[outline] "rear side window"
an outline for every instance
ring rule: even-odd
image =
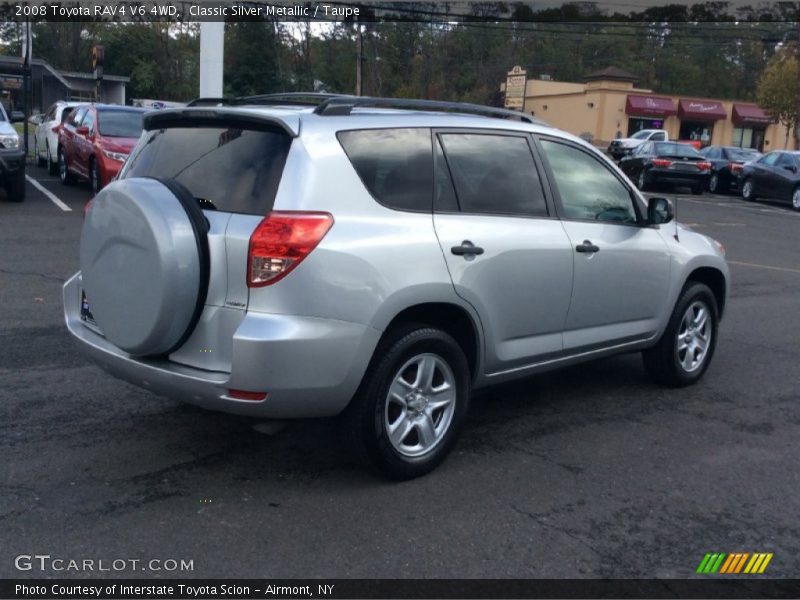
[[[143,113],[136,111],[112,110],[101,110],[98,115],[99,125],[99,131],[101,135],[111,137],[119,137],[138,138],[142,131],[142,121]]]
[[[466,213],[519,215],[526,216],[547,216],[547,211],[542,186],[527,139],[518,136],[462,133],[440,134],[461,211]]]
[[[393,129],[342,131],[337,134],[340,143],[363,183],[376,200],[386,206],[397,210],[431,212],[433,193],[433,160],[430,129],[424,128],[399,128]]]
[[[236,213],[264,215],[271,211],[292,139],[281,131],[271,129],[262,131],[232,127],[184,127],[146,131],[129,160],[123,178],[148,176],[176,180],[188,189],[198,200],[202,208]]]

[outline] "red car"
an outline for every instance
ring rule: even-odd
[[[58,146],[58,161],[60,178],[63,184],[71,184],[78,178],[89,181],[92,191],[94,195],[114,178],[139,138],[142,130],[142,115],[147,111],[143,109],[116,105],[88,104],[75,109],[59,131]]]

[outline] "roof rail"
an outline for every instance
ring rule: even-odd
[[[354,108],[361,107],[393,108],[414,110],[447,111],[501,118],[514,119],[534,124],[547,125],[544,122],[522,112],[468,103],[410,99],[346,96],[334,96],[321,102],[313,111],[317,114],[323,116],[339,116],[350,115]]]
[[[312,92],[288,92],[284,93],[273,93],[232,98],[232,103],[237,105],[246,104],[283,104],[306,105],[315,106],[330,98],[341,97],[339,94]]]

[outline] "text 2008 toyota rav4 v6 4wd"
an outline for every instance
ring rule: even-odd
[[[678,387],[697,381],[711,362],[730,279],[720,243],[675,225],[669,200],[654,197],[648,204],[615,165],[587,143],[518,113],[467,105],[338,96],[287,95],[244,98],[224,103],[196,101],[193,107],[148,113],[142,137],[115,181],[97,195],[86,216],[81,239],[80,270],[63,288],[67,326],[86,352],[109,373],[154,392],[212,409],[267,418],[319,417],[341,413],[375,462],[393,477],[412,477],[429,471],[450,452],[462,427],[472,389],[615,353],[643,351],[645,368],[661,383]]]

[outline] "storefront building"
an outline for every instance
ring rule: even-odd
[[[701,145],[728,145],[758,149],[764,152],[785,147],[787,129],[782,125],[775,122],[760,108],[753,103],[714,99],[656,95],[651,90],[634,87],[636,76],[613,66],[587,76],[582,83],[570,83],[528,78],[526,84],[523,110],[554,126],[584,138],[603,148],[615,137],[627,137],[642,129],[666,129],[670,139],[685,141],[699,141]],[[793,149],[797,146],[793,135],[789,135],[787,148]]]

